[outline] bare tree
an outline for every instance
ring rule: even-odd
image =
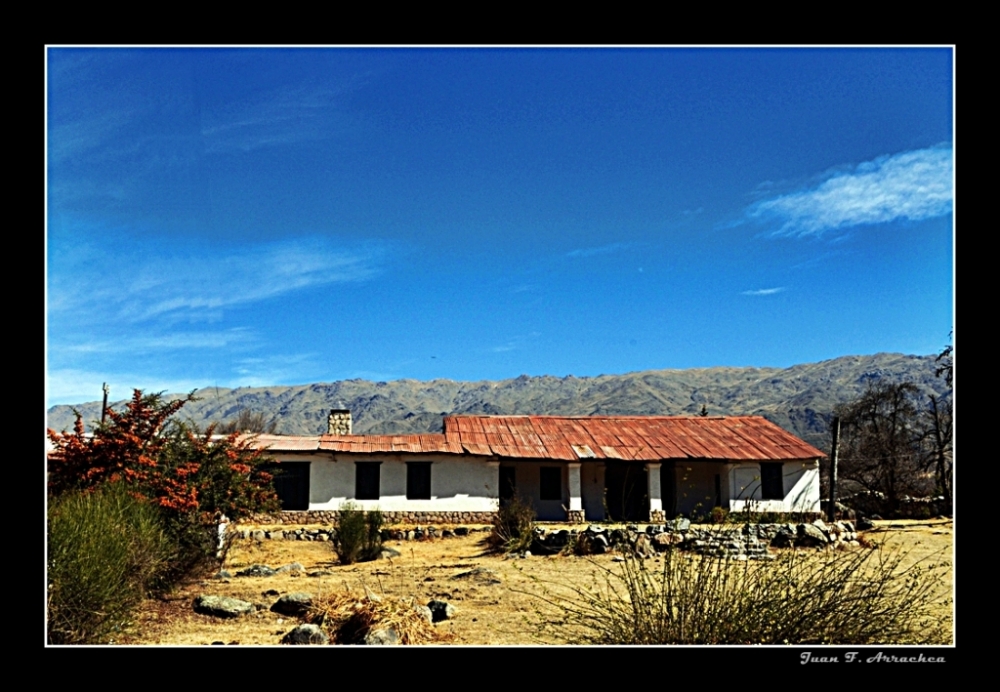
[[[942,495],[948,504],[952,503],[953,452],[953,402],[950,392],[942,396],[929,395],[929,408],[923,412],[923,420],[922,441],[924,445],[925,455],[924,467],[934,473],[936,493]]]
[[[236,432],[249,432],[254,433],[275,434],[277,427],[277,421],[272,419],[268,421],[262,412],[254,412],[247,409],[240,409],[237,416],[222,423],[216,428],[216,433],[227,435]]]
[[[954,347],[949,343],[936,358],[937,363],[936,374],[939,378],[943,375],[949,390],[941,396],[929,395],[929,408],[924,411],[922,440],[925,448],[925,467],[934,472],[937,493],[943,495],[948,504],[952,502],[953,455],[953,398],[952,393],[954,369],[953,365]]]
[[[952,344],[948,344],[936,358],[937,365],[935,373],[938,377],[944,375],[947,384],[949,388],[953,386],[954,356],[954,348]]]
[[[931,482],[924,466],[926,460],[921,410],[918,406],[919,391],[914,384],[907,382],[898,383],[872,382],[862,397],[837,409],[842,422],[842,433],[840,453],[840,468],[843,476],[858,481],[870,490],[884,493],[887,512],[898,510],[900,499],[907,494],[923,495],[931,489]]]

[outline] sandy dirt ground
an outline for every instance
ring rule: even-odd
[[[298,561],[304,568],[304,574],[279,574],[268,577],[236,577],[226,580],[211,578],[181,586],[168,595],[144,602],[133,625],[116,643],[128,645],[202,645],[216,643],[251,645],[278,645],[283,635],[300,622],[266,609],[285,593],[307,592],[318,598],[349,591],[363,598],[367,592],[377,597],[407,599],[422,605],[433,599],[447,600],[458,609],[454,617],[435,626],[440,644],[483,646],[567,643],[568,636],[558,611],[548,606],[545,600],[569,594],[574,586],[587,585],[602,579],[602,570],[619,568],[614,554],[581,557],[565,555],[511,559],[489,553],[484,542],[486,532],[476,532],[466,536],[417,541],[390,541],[385,545],[399,552],[396,558],[340,566],[329,542],[240,539],[234,543],[224,567],[232,573],[257,563],[276,568]],[[946,590],[939,602],[939,617],[953,628],[953,522],[947,520],[883,521],[866,534],[869,540],[885,544],[886,550],[906,550],[908,564],[918,560],[948,564]],[[254,614],[231,620],[194,613],[192,602],[200,594],[230,596],[267,606]],[[323,576],[306,576],[321,569],[330,573]]]

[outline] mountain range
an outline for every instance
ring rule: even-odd
[[[228,389],[211,387],[194,391],[198,400],[187,404],[178,415],[200,426],[233,418],[243,409],[262,414],[283,434],[318,434],[326,432],[326,418],[331,408],[348,408],[352,413],[354,433],[407,434],[442,431],[442,416],[451,414],[626,415],[697,415],[704,410],[710,415],[761,415],[821,449],[830,448],[829,422],[835,406],[858,398],[872,381],[911,381],[925,394],[943,394],[948,388],[943,378],[935,376],[936,357],[882,353],[873,355],[849,356],[788,367],[718,367],[678,370],[666,369],[590,377],[522,376],[508,380],[464,382],[441,379],[426,381],[404,379],[382,383],[355,379],[316,384]],[[60,405],[48,409],[48,427],[58,430],[72,429],[75,409],[89,426],[100,417],[100,400],[72,406]],[[118,409],[125,400],[111,404]]]

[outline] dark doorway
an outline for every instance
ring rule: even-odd
[[[277,464],[268,465],[266,470],[274,475],[273,485],[280,501],[282,510],[309,510],[309,478],[310,462],[282,462]]]
[[[606,465],[605,474],[605,487],[608,518],[613,521],[649,521],[648,485],[647,473],[643,464],[613,462],[609,461]]]
[[[501,466],[499,469],[499,498],[501,506],[507,505],[516,495],[516,480],[515,467],[511,466]]]

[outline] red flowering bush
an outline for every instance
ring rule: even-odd
[[[78,413],[73,432],[47,431],[54,448],[48,458],[48,484],[50,495],[55,498],[71,491],[89,492],[108,483],[123,482],[135,497],[158,506],[169,530],[174,535],[184,559],[178,561],[178,568],[189,569],[203,557],[215,557],[218,539],[217,528],[221,514],[235,521],[251,513],[271,511],[279,508],[270,473],[263,471],[263,463],[272,461],[253,445],[253,436],[240,433],[214,435],[214,425],[203,431],[172,418],[194,395],[168,402],[159,394],[148,394],[137,389],[123,411],[106,410],[106,420],[88,435]]]

